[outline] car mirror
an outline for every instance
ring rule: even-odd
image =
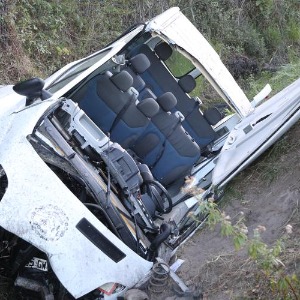
[[[41,98],[41,100],[44,100],[50,98],[52,94],[42,89],[44,88],[45,83],[42,79],[38,78],[32,78],[18,83],[13,86],[13,90],[17,93],[23,96],[26,96],[26,106],[31,104],[36,98]]]

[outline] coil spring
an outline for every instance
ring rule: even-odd
[[[168,281],[170,273],[170,269],[168,265],[166,263],[162,262],[156,262],[153,267],[152,270],[152,274],[149,282],[148,289],[151,292],[156,293],[160,293],[166,289],[164,288],[168,285]]]

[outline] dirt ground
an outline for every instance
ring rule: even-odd
[[[270,246],[283,235],[287,224],[292,225],[293,231],[289,239],[288,243],[292,245],[299,245],[298,240],[300,229],[298,206],[300,198],[300,125],[299,121],[282,139],[257,161],[241,173],[228,187],[221,207],[233,220],[242,211],[245,216],[245,223],[248,228],[250,236],[258,225],[264,226],[266,230],[262,235],[263,241]],[[259,283],[256,277],[256,268],[254,263],[249,261],[246,251],[235,251],[232,239],[221,236],[219,229],[213,230],[205,227],[194,234],[176,253],[176,257],[185,261],[177,272],[180,277],[191,289],[195,289],[202,294],[198,299],[213,300],[246,299],[274,299],[272,295],[265,294],[265,288],[263,282]],[[195,299],[191,297],[166,294],[154,296],[150,299]],[[293,265],[293,271],[299,271],[299,255],[294,254],[288,263]],[[289,251],[295,251],[299,254],[299,247]]]

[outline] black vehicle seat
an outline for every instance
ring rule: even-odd
[[[173,51],[170,45],[165,42],[160,42],[162,43],[159,43],[155,46],[154,51],[158,57],[161,61],[165,61],[169,58],[171,57]]]
[[[207,109],[203,112],[203,115],[210,125],[216,125],[223,117],[222,113],[219,111],[217,107],[211,107]]]
[[[194,139],[199,146],[203,148],[217,138],[217,133],[213,129],[211,125],[216,125],[211,123],[210,124],[210,120],[217,118],[217,114],[209,111],[207,115],[209,119],[202,113],[200,107],[200,103],[195,98],[190,98],[189,101],[178,101],[177,109],[184,112],[184,116],[185,118],[182,124],[184,127]],[[193,91],[196,86],[196,82],[194,78],[190,75],[185,75],[179,79],[178,84],[185,93],[188,94]]]
[[[189,174],[190,170],[200,157],[200,149],[198,146],[184,129],[181,125],[181,120],[177,118],[174,114],[169,112],[176,106],[177,101],[175,97],[172,93],[168,92],[157,98],[157,101],[160,106],[159,112],[154,116],[152,118],[150,123],[142,136],[137,141],[133,147],[134,150],[150,168],[155,178],[162,183],[167,185]]]
[[[114,75],[107,71],[106,73],[94,77],[80,90],[76,94],[74,98],[78,99],[79,106],[83,109],[92,120],[98,126],[106,133],[110,131],[117,116],[125,105],[131,101],[135,101],[135,97],[128,91],[133,83],[133,77],[126,71],[122,71]]]
[[[123,69],[126,70],[133,78],[133,87],[138,91],[139,95],[138,94],[138,99],[143,100],[141,99],[151,98],[156,99],[156,95],[148,88],[147,88],[145,83],[141,76],[150,66],[151,64],[149,60],[145,54],[141,53],[140,53],[129,59],[127,66]]]
[[[171,92],[177,97],[177,103],[175,108],[173,111],[178,110],[184,115],[185,119],[183,123],[184,127],[194,139],[199,146],[203,148],[217,138],[217,135],[211,126],[203,116],[203,115],[199,108],[198,102],[186,95],[189,93],[195,88],[196,84],[195,79],[189,75],[184,76],[177,81],[165,66],[163,62],[167,60],[172,54],[172,48],[165,41],[156,45],[153,51],[145,44],[139,46],[132,50],[131,55],[135,55],[138,53],[142,53],[146,55],[150,62],[150,67],[141,74],[140,75],[146,83],[146,88],[154,93],[158,97],[166,92]],[[139,99],[141,99],[143,91],[139,94]]]
[[[183,91],[187,94],[191,93],[195,88],[196,86],[196,81],[191,75],[187,74],[188,75],[183,76],[178,80],[178,84]]]
[[[146,45],[142,44],[143,45],[138,46],[131,51],[130,55],[135,56],[138,54],[143,54],[147,57],[150,62],[150,66],[140,75],[146,84],[146,87],[150,89],[154,94],[158,96],[169,90],[162,89],[162,86],[167,86],[170,82],[169,77],[172,75],[167,71],[157,55]],[[177,86],[177,81],[172,78],[172,79]],[[162,56],[166,58],[166,54]],[[159,51],[162,52],[164,51]]]
[[[115,142],[119,143],[123,148],[128,149],[143,133],[146,129],[149,124],[152,117],[156,115],[159,110],[159,106],[157,102],[152,98],[148,98],[140,102],[131,102],[130,104],[117,123],[111,132],[111,139]]]
[[[150,62],[146,55],[142,53],[140,53],[129,59],[127,66],[122,70],[125,70],[132,76],[133,80],[133,85],[132,85],[138,92],[142,91],[145,87],[145,83],[143,79],[141,78],[140,74],[144,73],[150,66]]]

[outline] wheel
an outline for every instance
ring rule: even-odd
[[[144,181],[144,185],[148,194],[155,203],[158,211],[164,214],[171,212],[171,211],[173,207],[172,199],[170,195],[166,189],[157,181],[153,180],[146,180],[148,181]],[[167,202],[167,207],[165,208],[163,204],[165,204],[163,203]]]

